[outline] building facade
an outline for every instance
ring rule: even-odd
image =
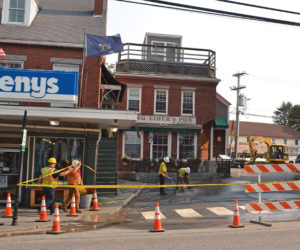
[[[182,47],[182,36],[146,33],[144,43],[140,44],[129,43],[124,45],[124,52],[120,53],[117,66],[116,79],[126,85],[127,89],[122,104],[122,109],[130,110],[138,112],[136,126],[128,130],[118,131],[118,150],[119,170],[122,169],[121,160],[125,155],[135,160],[147,159],[156,161],[166,156],[175,160],[185,160],[198,158],[204,160],[213,159],[217,153],[225,153],[226,143],[226,129],[228,125],[228,102],[216,93],[216,87],[220,80],[216,78],[215,52],[211,50]],[[217,121],[226,121],[221,123]]]
[[[254,136],[264,137],[270,139],[272,144],[280,144],[284,145],[288,147],[288,153],[290,161],[294,161],[297,155],[300,151],[300,132],[297,131],[287,126],[275,124],[261,123],[249,122],[245,122],[241,121],[239,125],[240,127],[238,149],[238,156],[245,156],[250,157],[250,153],[248,136],[256,137]],[[265,143],[261,142],[255,142],[254,145],[258,156],[265,158],[267,147]],[[234,149],[234,140],[232,143],[230,138],[229,145],[231,141],[231,153]],[[232,126],[232,120],[229,125]]]
[[[112,146],[114,142],[102,140],[106,133],[102,133],[110,128],[130,128],[137,120],[136,112],[116,110],[114,104],[109,105],[109,110],[103,110],[103,98],[109,99],[109,93],[119,93],[118,98],[113,98],[116,104],[123,98],[120,93],[124,86],[111,79],[104,66],[101,57],[84,58],[84,44],[86,29],[90,34],[106,35],[107,0],[89,0],[85,1],[69,0],[62,1],[56,0],[1,0],[0,47],[6,52],[6,57],[0,58],[0,188],[1,200],[5,200],[7,191],[15,194],[14,190],[20,173],[20,181],[30,180],[38,177],[42,167],[46,166],[49,157],[55,157],[58,162],[67,159],[71,161],[75,159],[80,160],[96,172],[91,172],[87,167],[82,168],[85,184],[116,184],[116,157],[109,160],[111,165],[105,170],[106,163],[102,161],[107,154],[101,148],[107,149],[106,143]],[[22,141],[23,131],[22,126],[25,110],[27,135],[23,163],[20,162],[20,146]],[[21,194],[22,201],[27,205],[31,190],[23,188]],[[111,148],[112,152],[116,152],[116,148]]]

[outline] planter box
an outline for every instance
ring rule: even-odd
[[[83,194],[85,195],[81,195],[80,200],[80,205],[79,203],[80,208],[90,208],[92,199],[93,198],[93,194]]]

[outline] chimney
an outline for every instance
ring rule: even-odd
[[[104,7],[104,0],[95,0],[94,9],[94,15],[103,15]]]

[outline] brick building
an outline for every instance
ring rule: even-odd
[[[126,85],[127,89],[122,104],[122,109],[138,111],[137,124],[129,130],[121,130],[118,135],[118,149],[119,169],[122,170],[121,161],[122,157],[127,155],[136,160],[148,159],[155,160],[168,156],[175,160],[199,158],[203,160],[213,160],[217,154],[224,154],[227,148],[228,108],[230,104],[222,97],[216,93],[216,87],[220,80],[216,78],[215,52],[211,50],[182,47],[182,36],[146,33],[144,43],[140,44],[130,43],[124,45],[124,52],[120,53],[117,66],[116,79]]]
[[[1,17],[0,32],[0,46],[5,52],[7,56],[0,59],[0,196],[0,200],[6,199],[6,192],[10,191],[14,196],[14,188],[20,171],[22,181],[39,177],[40,169],[46,165],[49,157],[56,157],[58,161],[78,159],[96,171],[96,176],[87,168],[83,168],[84,183],[93,184],[116,184],[116,161],[105,158],[111,153],[103,150],[116,151],[110,138],[103,138],[103,130],[111,127],[128,128],[135,124],[136,118],[136,113],[131,111],[112,110],[115,104],[123,98],[121,92],[125,90],[123,86],[109,77],[100,57],[84,58],[84,40],[85,28],[89,34],[106,35],[107,0],[38,0],[20,0],[16,1],[0,0]],[[27,140],[23,168],[20,169],[20,146],[22,138],[22,121],[26,109],[27,115]],[[110,97],[111,93],[118,94],[118,98],[108,98],[111,102],[111,110],[100,109],[103,102],[103,97]],[[27,195],[23,189],[22,200],[28,202]],[[105,160],[110,162],[109,167]]]

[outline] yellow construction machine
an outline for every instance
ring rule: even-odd
[[[266,163],[275,163],[279,164],[281,163],[285,163],[289,161],[288,152],[288,147],[284,145],[278,144],[272,144],[269,138],[261,137],[256,137],[248,136],[250,151],[251,156],[251,160],[254,164],[257,160],[257,156],[256,151],[254,147],[254,142],[262,142],[266,144],[267,148]]]

